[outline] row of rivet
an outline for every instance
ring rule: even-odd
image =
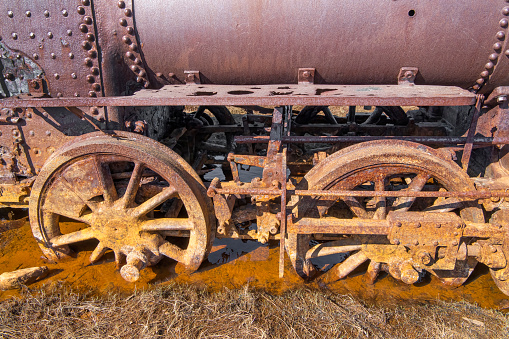
[[[471,88],[475,91],[477,91],[486,83],[487,83],[491,75],[494,71],[495,67],[499,61],[500,55],[502,51],[503,46],[503,42],[506,38],[506,32],[503,30],[501,30],[496,33],[496,38],[498,41],[492,46],[494,53],[491,53],[488,57],[488,62],[484,65],[485,70],[480,73],[480,77],[476,80],[476,84]],[[502,29],[507,29],[509,25],[509,19],[504,17],[499,21],[499,27]],[[509,16],[509,7],[504,7],[501,12],[503,16]],[[503,53],[509,58],[509,48]],[[509,2],[509,0],[504,0],[505,2]]]
[[[122,40],[124,44],[128,46],[129,51],[125,53],[126,58],[132,63],[130,68],[137,76],[136,81],[141,84],[146,88],[150,87],[150,83],[147,78],[147,74],[145,69],[144,69],[140,54],[139,53],[139,48],[135,41],[136,39],[134,29],[132,25],[129,25],[129,20],[132,20],[132,9],[126,8],[126,4],[124,0],[120,0],[117,4],[118,8],[122,10],[124,17],[119,19],[119,23],[125,30],[126,34],[122,36]]]
[[[86,81],[91,84],[92,91],[89,91],[88,95],[91,97],[97,97],[97,92],[101,92],[101,87],[100,83],[96,81],[96,77],[100,75],[99,68],[94,65],[94,60],[97,59],[98,54],[96,49],[94,48],[96,39],[94,34],[89,32],[94,30],[88,27],[93,24],[93,20],[91,16],[86,15],[86,10],[84,6],[90,6],[90,0],[81,0],[81,6],[77,7],[78,14],[83,16],[83,23],[79,27],[80,32],[84,34],[85,39],[80,46],[87,52],[87,56],[84,60],[84,65],[90,69],[90,74],[86,77]],[[74,54],[70,53],[69,58],[74,58]],[[77,92],[74,96],[79,96]],[[70,76],[74,79],[73,75]]]

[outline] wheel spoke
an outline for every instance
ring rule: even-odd
[[[91,216],[90,214],[82,215],[78,215],[67,209],[67,205],[64,204],[66,203],[55,205],[57,204],[51,204],[45,203],[42,209],[44,213],[50,213],[66,217],[74,220],[80,222],[90,225],[91,225]]]
[[[95,232],[90,228],[86,228],[84,229],[55,237],[50,240],[51,244],[56,247],[75,243],[95,238]]]
[[[377,197],[376,196],[375,201],[376,210],[374,214],[373,219],[382,220],[386,218],[387,211],[386,204],[386,198],[384,197]],[[384,191],[385,189],[386,178],[384,177],[379,177],[375,182],[375,191]]]
[[[185,265],[184,258],[186,252],[177,246],[171,243],[167,242],[164,242],[159,248],[159,252],[164,255],[170,258],[179,262],[183,262]]]
[[[126,190],[123,197],[123,206],[126,208],[132,205],[133,203],[139,188],[143,172],[145,166],[138,162],[135,165]]]
[[[192,221],[188,218],[160,218],[158,219],[148,220],[143,222],[141,229],[144,231],[181,231],[190,230],[194,229],[194,225]]]
[[[176,187],[170,186],[161,191],[161,192],[154,196],[137,207],[133,209],[132,214],[135,217],[139,217],[148,213],[153,210],[167,200],[177,193]]]
[[[102,187],[104,199],[107,203],[111,203],[118,198],[117,194],[112,177],[110,169],[107,163],[102,163],[99,156],[95,156],[94,159],[97,172],[100,184]]]
[[[427,212],[442,213],[450,212],[454,210],[462,207],[463,205],[462,201],[456,198],[446,198],[423,210],[423,212]]]
[[[343,200],[345,203],[355,215],[359,218],[368,218],[368,215],[366,210],[359,201],[356,197],[342,197],[341,200]]]
[[[90,262],[93,263],[97,262],[107,251],[109,249],[105,247],[101,244],[103,243],[99,243],[96,247],[92,253],[90,257]]]
[[[422,190],[424,186],[431,176],[426,173],[419,173],[410,183],[405,191],[413,192],[417,192]],[[405,212],[409,210],[416,199],[416,197],[400,197],[395,201],[394,205],[394,209],[400,212]]]

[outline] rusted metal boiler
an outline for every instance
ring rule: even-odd
[[[380,1],[201,0],[147,1],[65,0],[61,1],[2,1],[0,7],[1,78],[0,83],[0,205],[5,208],[28,208],[33,234],[48,260],[57,261],[73,255],[73,245],[85,241],[96,241],[89,260],[99,262],[106,252],[113,251],[121,275],[128,281],[137,281],[140,271],[168,256],[188,271],[198,270],[216,237],[280,242],[280,274],[284,273],[285,253],[298,274],[308,280],[333,267],[329,273],[341,280],[367,261],[367,278],[374,283],[381,270],[409,285],[430,273],[449,286],[463,285],[478,263],[487,265],[498,287],[509,296],[509,155],[508,97],[509,93],[509,0],[443,1],[386,0]],[[245,178],[240,168],[258,168],[260,174]]]

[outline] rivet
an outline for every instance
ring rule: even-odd
[[[497,51],[501,49],[502,48],[502,44],[499,42],[498,42],[493,45],[493,49]]]
[[[505,55],[508,56],[509,56],[509,49],[505,51]]]
[[[33,55],[33,59],[38,60],[39,57],[38,54],[34,53]]]
[[[57,81],[60,77],[61,76],[57,73],[56,74],[55,72],[54,77]]]
[[[482,85],[484,83],[484,79],[480,78],[476,80],[476,83],[480,85]]]
[[[94,67],[92,68],[91,69],[91,74],[98,76],[99,74],[99,68],[95,67]]]
[[[99,115],[99,111],[97,107],[91,107],[90,110],[90,114],[93,115]]]
[[[25,17],[31,17],[31,13],[32,14],[30,11],[26,11],[25,15],[27,16]]]
[[[91,42],[93,42],[95,40],[95,36],[91,33],[88,33],[86,36],[87,40]]]
[[[49,39],[52,39],[53,37],[53,33],[52,32],[48,32],[47,35]]]
[[[420,228],[421,227],[421,223],[419,222],[418,221],[415,225],[416,228]]]
[[[509,7],[504,7],[502,10],[502,14],[505,15],[509,15]]]
[[[72,79],[77,79],[77,77],[76,73],[72,73],[71,76]]]
[[[90,50],[92,47],[92,46],[89,42],[85,41],[83,41],[82,44],[82,48],[86,50]]]
[[[477,85],[475,85],[471,88],[476,91],[480,89],[480,86],[476,84]]]
[[[128,51],[127,50],[126,54],[125,54],[127,58],[131,59],[135,56],[134,55],[132,52]]]
[[[396,245],[399,245],[400,243],[401,242],[397,239],[394,239],[393,243]]]
[[[85,18],[84,16],[84,20],[85,24],[90,25],[92,24],[92,18],[90,16],[86,16]]]
[[[497,53],[493,53],[489,55],[489,60],[494,61],[498,59],[499,55]]]
[[[439,223],[434,226],[437,228],[441,228],[441,224]]]
[[[52,59],[56,59],[56,54],[55,53],[51,53],[51,55],[50,55]]]
[[[500,27],[505,28],[507,28],[509,22],[508,21],[506,18],[504,18],[500,20],[499,23]]]
[[[122,38],[123,42],[127,44],[131,44],[132,41],[131,40],[128,36],[123,36]]]
[[[125,16],[126,16],[130,17],[132,13],[131,9],[126,8],[124,11]]]
[[[19,131],[14,129],[12,131],[13,136],[17,137],[18,135],[19,137]]]
[[[91,5],[90,4],[90,1],[88,0],[83,0],[81,1],[82,5],[87,6]]]
[[[32,32],[30,32],[29,36],[32,40],[33,39],[35,38],[35,34]]]
[[[395,223],[395,226],[398,227],[402,227],[402,223],[398,221],[398,222]]]
[[[438,246],[438,244],[439,244],[437,240],[434,240],[432,244],[434,245],[432,246]]]
[[[494,66],[495,65],[491,62],[487,62],[489,63],[486,63],[485,68],[488,70],[492,69]]]
[[[141,77],[137,77],[136,80],[138,83],[142,83],[145,79],[144,79]]]
[[[146,80],[143,84],[143,87],[146,88],[150,87],[150,83],[147,81]]]
[[[505,39],[505,32],[502,31],[498,31],[496,35],[497,39],[501,40]]]
[[[86,58],[84,62],[85,66],[92,67],[93,65],[93,60],[89,58]]]
[[[489,77],[489,71],[486,70],[480,73],[481,77],[485,78]]]
[[[95,78],[91,75],[89,75],[86,77],[87,81],[87,82],[92,83],[96,82],[95,81]]]
[[[93,89],[95,89],[93,90],[97,92],[100,91],[101,87],[100,84],[96,83],[95,82],[92,86]]]
[[[17,40],[18,38],[18,37],[17,33],[12,33],[12,39]]]
[[[16,54],[16,59],[19,59],[17,60],[21,59],[22,55],[21,57],[21,54],[17,53],[19,54]]]
[[[125,8],[125,2],[123,1],[118,1],[117,6],[122,9]]]
[[[83,15],[85,14],[85,8],[81,6],[78,6],[77,9],[78,14]]]
[[[65,17],[69,16],[68,15],[68,11],[64,9],[63,11],[62,9],[62,15]]]
[[[89,91],[88,93],[89,97],[96,97],[96,93],[93,91]]]
[[[30,130],[32,131],[29,131],[29,135],[31,136],[35,136],[35,135],[34,131]]]
[[[45,133],[48,137],[49,135],[50,137],[51,133],[50,131],[46,131]]]
[[[9,18],[13,18],[14,14],[13,11],[8,11],[7,14]]]
[[[68,56],[70,59],[74,59],[74,54],[73,53],[69,53]]]
[[[126,26],[127,24],[127,20],[123,18],[119,20],[120,25],[122,26]]]
[[[133,65],[129,68],[135,73],[137,73],[139,71],[139,67],[135,65]]]
[[[72,36],[72,31],[71,30],[67,30],[67,34],[68,36]]]
[[[49,11],[47,10],[46,9],[43,13],[45,17],[49,17],[50,15]]]
[[[418,240],[415,240],[414,243],[415,246],[419,245],[419,244]]]
[[[88,32],[88,28],[85,24],[81,24],[79,27],[79,28],[82,33],[86,33]]]
[[[129,49],[133,51],[137,51],[138,47],[135,43],[134,43],[130,45],[129,48]]]
[[[76,92],[74,94],[75,97],[80,97],[80,94]]]
[[[88,52],[88,56],[92,58],[96,58],[97,56],[97,51],[92,49],[93,50],[89,50]]]
[[[134,61],[135,64],[139,65],[143,64],[142,63],[141,59],[137,58],[135,58]]]
[[[146,76],[146,71],[142,69],[139,71],[139,76],[144,77]]]
[[[454,236],[458,236],[459,233],[458,232],[454,232],[453,234]]]
[[[14,75],[11,73],[7,73],[5,76],[6,79],[12,81],[15,79]]]
[[[134,32],[134,28],[130,26],[129,25],[126,29],[127,33],[132,35]]]
[[[453,245],[451,246],[457,246],[458,245],[458,241],[457,240],[453,240],[451,244]]]
[[[163,75],[163,73],[159,72],[158,72],[154,74],[158,77],[162,77]]]

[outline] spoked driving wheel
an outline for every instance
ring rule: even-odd
[[[164,255],[182,264],[189,270],[196,270],[206,255],[211,245],[213,235],[211,206],[206,197],[205,187],[196,174],[179,156],[164,146],[145,137],[117,131],[115,136],[94,133],[77,139],[50,158],[35,181],[30,200],[30,220],[33,233],[45,255],[56,261],[70,252],[69,245],[95,238],[98,242],[90,257],[90,262],[96,262],[109,250],[113,251],[118,268],[125,261],[120,273],[128,281],[138,280],[140,270],[146,266],[156,264]],[[62,226],[67,218],[83,223],[81,229],[68,232]]]
[[[459,166],[438,151],[422,145],[401,141],[375,141],[358,144],[339,151],[322,161],[307,174],[300,184],[300,189],[378,191],[463,191],[474,190],[473,184]],[[387,236],[367,235],[337,235],[335,240],[326,242],[320,234],[312,235],[288,234],[287,251],[294,267],[302,277],[307,278],[313,275],[317,270],[311,261],[318,256],[343,253],[350,256],[335,268],[339,277],[344,277],[369,259],[368,277],[373,282],[381,269],[389,270],[392,275],[408,283],[414,283],[418,277],[417,273],[407,261],[408,253],[421,253],[417,243],[408,245],[395,246],[390,243]],[[408,197],[392,198],[370,197],[344,197],[340,199],[320,197],[302,197],[294,206],[294,213],[300,218],[305,217],[324,218],[329,217],[371,219],[384,220],[390,212],[457,213],[464,221],[485,222],[481,208],[472,202],[462,201],[455,198],[422,198]],[[463,260],[457,260],[453,270],[440,270],[426,269],[439,278],[447,285],[456,286],[465,282],[477,262],[470,257]],[[410,276],[405,276],[401,270],[406,268]],[[372,258],[388,259],[382,263]],[[419,262],[419,270],[426,266]],[[421,258],[424,263],[428,260],[427,256]],[[442,241],[437,235],[436,242]],[[467,244],[456,244],[461,247]]]

